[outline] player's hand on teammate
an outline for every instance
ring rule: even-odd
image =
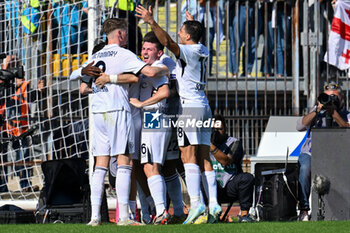
[[[148,10],[144,7],[142,5],[138,5],[140,6],[137,6],[135,10],[137,14],[135,15],[140,18],[146,23],[150,24],[154,22],[154,20],[151,6],[149,6]]]
[[[93,77],[99,77],[102,72],[100,68],[93,66],[94,61],[93,61],[90,63],[85,67],[81,69],[83,70],[81,71],[82,75],[85,75]]]
[[[102,88],[105,84],[110,82],[110,76],[108,74],[104,73],[100,73],[100,76],[96,79],[95,84],[98,87]]]
[[[137,108],[142,108],[143,106],[142,107],[142,102],[140,101],[136,98],[130,98],[130,103]]]
[[[191,21],[195,20],[194,19],[193,15],[191,14],[186,10],[185,12],[186,16],[186,20]]]

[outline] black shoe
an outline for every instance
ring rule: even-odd
[[[243,216],[237,216],[239,217],[238,222],[244,223],[253,222],[255,221],[249,216],[251,215],[248,214]]]

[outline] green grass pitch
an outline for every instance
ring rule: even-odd
[[[176,232],[185,233],[189,232],[194,233],[234,232],[241,233],[253,232],[254,233],[290,233],[301,232],[305,233],[310,232],[314,233],[318,232],[327,233],[341,233],[343,232],[350,233],[350,221],[320,221],[318,222],[269,222],[247,223],[230,223],[212,224],[190,225],[174,225],[156,226],[152,225],[142,226],[118,226],[111,223],[96,227],[91,227],[84,224],[17,224],[19,225],[14,224],[0,225],[0,232],[3,233],[7,232],[16,233],[65,233],[80,232],[85,233],[96,232],[101,233],[114,232],[123,233],[121,232],[139,233],[137,232],[146,233],[171,233]]]

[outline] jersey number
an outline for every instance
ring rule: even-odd
[[[103,73],[104,71],[105,73],[106,67],[106,65],[104,61],[98,61],[94,66],[101,69]]]
[[[179,147],[178,149],[178,143],[177,138],[175,138],[171,140],[168,147],[167,152],[176,151],[178,151]]]

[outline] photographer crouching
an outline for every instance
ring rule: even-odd
[[[309,201],[311,184],[311,130],[314,126],[318,128],[325,127],[350,127],[350,112],[345,108],[344,101],[344,96],[341,87],[334,81],[328,81],[330,82],[325,84],[323,92],[319,95],[317,103],[312,109],[311,112],[301,118],[297,122],[296,130],[300,131],[304,131],[308,130],[307,138],[301,149],[301,153],[298,160],[299,172],[299,189],[298,187],[299,195],[298,194],[300,214],[298,219],[301,221],[309,221],[309,216],[308,212],[310,209]]]
[[[0,173],[0,192],[8,192],[7,182],[9,156],[7,151],[10,143],[16,155],[16,161],[21,164],[15,166],[15,172],[20,178],[20,186],[23,191],[31,186],[30,179],[30,170],[25,168],[25,161],[30,161],[29,145],[29,141],[27,137],[34,132],[35,127],[29,128],[29,109],[28,102],[40,95],[36,91],[30,94],[30,85],[29,81],[24,80],[24,74],[23,67],[19,65],[15,56],[8,56],[1,54],[1,58],[5,58],[0,71],[0,114],[2,121],[0,125],[0,160],[1,164]],[[44,80],[38,80],[37,91],[41,91],[44,86]]]
[[[253,220],[249,214],[249,210],[252,205],[253,200],[254,182],[254,178],[252,174],[243,172],[242,165],[243,158],[245,154],[240,140],[234,137],[227,136],[227,129],[225,119],[222,115],[215,115],[214,119],[221,122],[221,127],[213,129],[210,148],[210,157],[213,168],[216,173],[218,200],[219,204],[239,201],[241,210],[241,214],[239,217],[239,222],[253,222]]]

